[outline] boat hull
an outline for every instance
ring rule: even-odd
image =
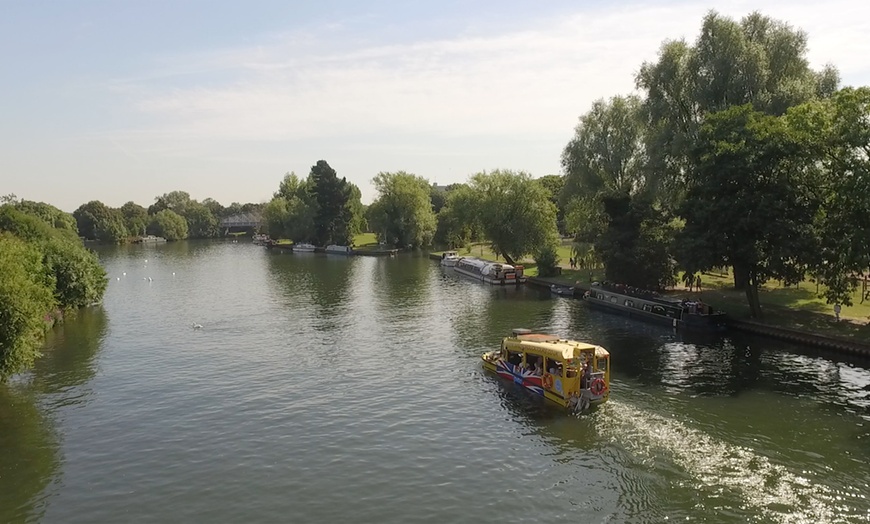
[[[501,359],[493,360],[488,358],[488,354],[483,354],[482,359],[484,369],[491,372],[500,378],[518,385],[535,395],[543,397],[559,406],[566,408],[570,407],[569,400],[559,393],[545,389],[542,376],[538,376],[531,373],[509,363]],[[594,406],[602,404],[607,400],[606,396],[600,398],[592,399],[589,405]]]
[[[706,316],[697,315],[685,317],[681,314],[678,318],[676,313],[660,314],[622,304],[626,299],[633,302],[641,300],[635,297],[614,295],[620,297],[619,302],[615,303],[589,296],[584,297],[584,302],[593,308],[661,325],[669,326],[673,328],[711,332],[719,332],[724,331],[726,327],[724,314],[704,315]]]
[[[516,285],[524,283],[526,281],[525,277],[496,279],[486,275],[481,275],[481,274],[463,269],[454,265],[453,269],[458,273],[492,285]]]

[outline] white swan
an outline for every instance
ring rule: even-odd
[[[201,329],[203,327],[202,325],[197,323],[193,323],[192,327],[194,328],[192,329]]]

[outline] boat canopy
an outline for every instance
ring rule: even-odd
[[[603,347],[576,341],[560,339],[556,336],[544,334],[521,334],[514,338],[506,339],[505,347],[510,350],[529,352],[543,356],[550,359],[566,361],[580,357],[582,352],[594,351],[597,358],[609,357],[609,353]]]

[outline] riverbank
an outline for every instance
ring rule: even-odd
[[[749,317],[749,310],[744,293],[729,288],[730,281],[727,273],[718,274],[704,273],[702,277],[702,291],[679,286],[664,293],[671,295],[696,299],[728,313],[729,328],[784,340],[866,357],[870,357],[870,327],[867,320],[854,315],[864,313],[867,306],[860,303],[844,309],[839,321],[826,311],[815,293],[805,285],[788,288],[767,286],[759,290],[764,317],[761,321]],[[560,276],[546,278],[538,277],[536,268],[525,273],[530,285],[549,289],[553,285],[576,288],[575,298],[581,297],[594,281],[604,280],[603,268],[577,270],[560,265]],[[482,246],[476,246],[471,250],[463,250],[470,256],[492,259],[491,251]],[[429,253],[432,260],[440,260],[441,251]],[[786,304],[798,303],[801,307],[791,307]]]
[[[870,357],[870,327],[867,323],[849,319],[842,319],[838,323],[826,315],[799,310],[787,310],[762,302],[766,317],[761,322],[748,317],[748,306],[740,307],[734,303],[734,296],[721,290],[693,291],[679,290],[671,290],[668,294],[699,299],[719,310],[725,311],[729,314],[728,324],[729,328],[779,339],[823,348],[860,356]],[[528,279],[527,284],[549,289],[552,285],[563,286],[574,286],[576,299],[589,289],[591,284],[569,279],[571,275],[563,275],[559,277],[548,278],[532,277]]]

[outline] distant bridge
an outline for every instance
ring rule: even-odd
[[[228,231],[231,229],[258,229],[262,223],[262,219],[260,215],[255,213],[244,213],[223,218],[219,224],[222,229],[226,229]]]

